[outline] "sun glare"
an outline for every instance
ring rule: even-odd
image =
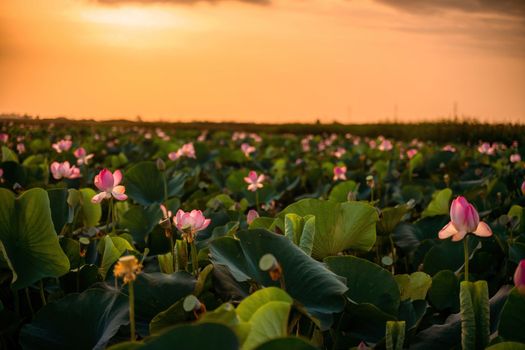
[[[96,24],[133,28],[164,28],[175,27],[183,25],[187,22],[184,18],[176,15],[173,11],[169,11],[157,8],[131,7],[104,8],[97,7],[87,10],[82,13],[82,17],[87,21]]]

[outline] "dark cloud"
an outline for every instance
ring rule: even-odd
[[[172,4],[191,5],[202,2],[211,3],[211,4],[222,3],[226,1],[235,1],[260,5],[266,5],[270,3],[270,0],[92,0],[98,3],[111,5],[112,4],[116,5],[124,3],[149,4],[157,4],[161,3],[168,4]]]
[[[521,17],[525,17],[525,0],[375,0],[381,3],[385,4],[404,10],[411,12],[424,13],[438,13],[447,10],[454,10],[473,13],[491,13]]]

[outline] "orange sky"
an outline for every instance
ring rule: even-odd
[[[525,121],[525,11],[519,0],[500,3],[510,4],[508,8],[483,8],[480,0],[464,0],[473,7],[442,6],[438,0],[429,1],[426,6],[411,6],[409,0],[277,0],[270,1],[106,0],[0,0],[0,113],[27,113],[35,115],[106,118],[142,116],[145,120],[230,120],[250,122],[322,121],[359,122],[392,120],[395,114],[399,120],[407,121],[450,116],[456,100],[459,114],[477,116],[483,121]]]

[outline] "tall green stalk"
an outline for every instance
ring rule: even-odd
[[[464,244],[464,257],[465,261],[464,270],[465,281],[469,281],[469,261],[468,236],[467,234],[464,238],[463,242]]]
[[[190,245],[191,251],[192,267],[194,276],[197,278],[198,276],[198,268],[199,270],[198,264],[198,260],[197,249],[195,243],[195,241],[192,241]]]

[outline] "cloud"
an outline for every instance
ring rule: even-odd
[[[213,4],[222,3],[228,0],[91,0],[98,3],[112,5],[116,5],[124,3],[128,3],[143,4],[145,5],[150,4],[169,4],[192,5],[201,2],[205,2]],[[265,5],[269,4],[271,0],[229,0],[231,1],[236,1],[245,3],[249,3],[259,5]]]
[[[520,17],[525,18],[525,0],[375,0],[381,3],[407,11],[418,13],[437,13],[448,10],[453,10],[474,13],[489,13]]]

